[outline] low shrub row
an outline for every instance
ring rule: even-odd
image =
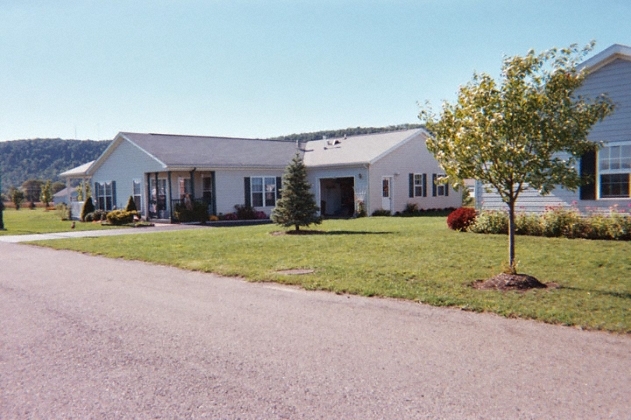
[[[594,214],[586,216],[581,215],[577,210],[557,207],[548,209],[541,215],[531,214],[517,214],[515,218],[516,234],[536,236],[615,240],[631,240],[631,215],[612,209],[609,214]],[[473,223],[468,227],[469,231],[477,233],[506,234],[508,230],[508,213],[501,211],[483,211],[478,213]]]
[[[406,217],[433,216],[443,215],[447,215],[457,209],[452,207],[446,208],[436,208],[420,209],[416,203],[407,203],[407,204],[403,211],[398,211],[393,214],[388,210],[378,209],[372,212],[371,216],[385,216]]]

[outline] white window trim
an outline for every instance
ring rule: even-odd
[[[143,202],[143,185],[142,180],[138,179],[133,179],[132,182],[132,196],[135,202],[135,197],[139,197],[139,199],[140,207],[136,209],[138,212],[142,212],[143,207],[144,209]],[[139,192],[137,195],[135,189],[136,184],[139,186]]]
[[[276,176],[254,176],[250,178],[250,200],[252,207],[275,207],[277,200],[277,193]],[[273,183],[269,184],[275,186],[273,191],[274,195],[273,204],[268,203],[268,200],[266,200],[266,180],[273,180]],[[254,179],[260,179],[262,184],[262,191],[254,191]],[[262,194],[262,205],[255,205],[254,194]]]
[[[631,198],[631,190],[627,196],[613,197],[602,197],[601,179],[601,175],[609,175],[628,174],[630,185],[631,183],[631,168],[613,169],[601,169],[601,154],[603,149],[618,146],[631,146],[631,141],[623,141],[621,142],[614,142],[606,143],[602,149],[598,150],[596,166],[596,179],[595,179],[597,190],[597,200],[608,200],[612,201],[619,200],[623,200]]]
[[[427,175],[422,173],[413,173],[413,196],[414,198],[419,197],[423,197],[424,190],[423,178],[424,174],[427,179]],[[417,194],[417,187],[421,188],[420,189],[420,194]],[[420,177],[420,181],[417,185],[417,176]]]

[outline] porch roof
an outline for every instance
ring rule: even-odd
[[[62,177],[71,178],[75,178],[88,177],[87,172],[88,170],[94,162],[95,161],[91,161],[89,162],[81,165],[61,173],[60,176]]]

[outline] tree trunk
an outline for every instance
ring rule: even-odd
[[[297,224],[295,226],[295,230],[298,231],[299,231],[300,226]]]
[[[516,274],[515,259],[515,216],[514,212],[515,204],[515,200],[511,199],[508,204],[509,208],[509,223],[508,227],[509,245],[508,250],[509,264],[509,268],[512,274]]]

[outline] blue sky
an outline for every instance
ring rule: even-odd
[[[443,100],[453,100],[459,85],[469,82],[474,71],[499,75],[502,57],[577,43],[583,46],[595,38],[597,53],[614,43],[631,45],[631,1],[617,1],[407,0],[319,0],[223,0],[137,0],[131,1],[3,0],[0,4],[0,140],[51,137],[111,140],[118,131],[157,132],[184,134],[259,137],[360,126],[379,126],[417,122],[418,104],[429,100],[437,109]]]

